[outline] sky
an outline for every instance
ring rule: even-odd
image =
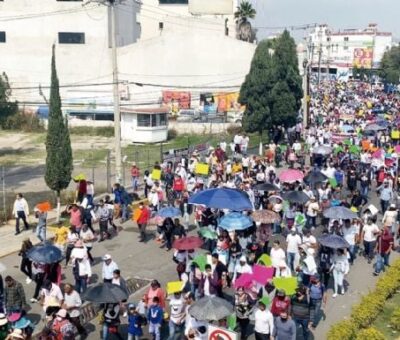
[[[392,32],[395,41],[400,41],[400,24],[399,20],[400,10],[400,0],[251,0],[257,12],[255,23],[255,27],[265,27],[288,26],[317,23],[320,24],[326,24],[335,30],[347,28],[366,28],[369,23],[377,23],[379,31],[387,31]],[[257,36],[259,40],[273,34],[276,30],[265,29],[259,28]],[[304,35],[304,30],[290,31],[298,42]]]

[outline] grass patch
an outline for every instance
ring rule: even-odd
[[[71,127],[70,126],[69,131],[71,135],[88,136],[109,137],[113,137],[114,135],[114,127],[87,127],[83,126],[81,127]]]
[[[390,299],[386,301],[384,308],[372,325],[385,335],[385,339],[399,339],[399,332],[395,332],[390,326],[390,319],[395,309],[400,306],[400,293],[397,293]]]
[[[85,150],[79,149],[77,150],[73,150],[73,157],[75,161],[82,161],[83,163],[82,165],[92,166],[100,163],[105,162],[106,157],[108,151],[105,149],[93,149]]]

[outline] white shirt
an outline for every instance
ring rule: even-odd
[[[268,310],[267,309],[263,311],[259,309],[257,309],[255,313],[255,328],[254,328],[257,333],[266,334],[272,334],[274,329],[274,322],[272,313]]]
[[[184,315],[185,317],[185,305],[183,297],[178,298],[172,297],[169,303],[170,309],[170,320],[174,322],[176,324],[180,324],[185,320]]]
[[[106,264],[104,260],[102,270],[102,277],[103,279],[112,280],[113,278],[113,271],[119,269],[117,264],[113,261],[111,261],[109,265]]]
[[[43,308],[45,312],[47,307],[47,306],[51,299],[53,298],[59,302],[60,304],[63,299],[63,295],[61,290],[59,286],[53,283],[50,289],[50,290],[45,289],[43,288],[40,295],[43,297],[44,297],[44,303]]]
[[[76,307],[68,310],[69,315],[72,317],[77,317],[80,315],[80,311],[79,307],[83,304],[82,303],[79,293],[76,291],[74,290],[70,293],[72,294],[65,294],[64,297],[64,302],[67,306],[68,307]]]
[[[317,243],[316,238],[312,235],[308,236],[303,236],[303,245],[304,243],[307,247],[311,247]]]
[[[94,235],[92,231],[89,229],[88,229],[85,231],[81,230],[80,232],[80,236],[82,240],[83,241],[85,246],[91,248],[93,247],[93,241],[89,241],[87,240],[92,240],[94,239]]]
[[[297,254],[298,252],[298,247],[302,244],[302,240],[300,236],[301,235],[296,234],[294,235],[290,233],[291,234],[288,234],[286,238],[287,246],[287,252],[289,253],[293,253]]]
[[[313,217],[317,216],[317,212],[319,209],[319,204],[316,202],[312,202],[308,204],[307,209],[307,215],[311,217]]]
[[[371,242],[376,241],[377,237],[378,236],[373,234],[379,232],[379,228],[378,227],[376,224],[370,224],[372,225],[367,224],[363,226],[364,238],[363,240],[367,242]]]
[[[359,234],[357,228],[353,225],[352,225],[348,228],[346,227],[342,228],[343,234],[344,239],[350,244],[348,245],[355,245],[355,235]]]
[[[272,248],[270,252],[271,262],[272,260],[272,266],[278,268],[281,262],[284,261],[285,261],[286,257],[284,250],[281,248],[277,248],[279,249]]]

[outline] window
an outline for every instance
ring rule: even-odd
[[[6,32],[4,31],[0,31],[0,43],[5,43],[6,41]]]
[[[150,127],[151,125],[151,115],[147,114],[138,114],[137,117],[137,126],[140,127]]]
[[[58,39],[60,44],[84,44],[85,42],[85,34],[83,33],[63,32],[59,32],[58,35]]]
[[[188,0],[159,0],[159,4],[188,4]]]
[[[344,41],[348,42],[349,41],[349,37],[344,37]]]
[[[331,40],[330,36],[329,38],[328,36],[326,39],[327,42],[330,42]]]
[[[160,118],[160,126],[166,126],[166,115],[164,112],[163,114],[159,114]]]

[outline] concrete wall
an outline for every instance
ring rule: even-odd
[[[185,122],[169,121],[169,129],[174,129],[180,134],[200,134],[198,135],[207,134],[215,134],[222,133],[226,132],[229,126],[239,126],[238,124],[228,123],[195,123]]]

